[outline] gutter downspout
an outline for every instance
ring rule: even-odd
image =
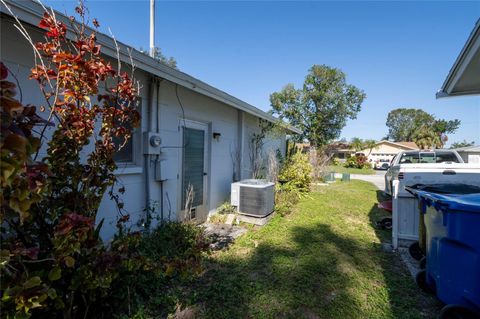
[[[161,160],[159,160],[160,155],[156,155],[155,160],[155,170],[156,170],[155,174],[157,179],[160,183],[160,205],[161,223],[163,223],[164,219],[164,198],[163,200],[164,192],[164,180],[161,175],[161,170],[160,168]],[[160,86],[163,80],[163,79],[160,78],[156,87],[157,88],[156,97],[156,109],[157,113],[156,120],[156,133],[159,134],[160,132],[160,118],[161,114],[160,105]]]
[[[149,170],[150,162],[150,155],[144,153],[145,176],[145,202],[146,200],[145,207],[146,209],[150,209],[151,194],[150,193],[150,168]],[[147,117],[147,132],[151,131],[152,124],[152,120],[151,120],[153,108],[154,101],[153,100],[155,87],[154,85],[156,80],[152,77],[149,84],[149,99]]]
[[[237,122],[238,128],[237,135],[238,133],[238,149],[237,147],[238,155],[238,163],[236,163],[238,171],[238,181],[242,180],[243,176],[243,160],[245,145],[244,140],[245,130],[245,114],[242,110],[238,110],[237,115],[238,113],[238,118]]]

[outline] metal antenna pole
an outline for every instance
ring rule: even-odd
[[[155,22],[155,0],[150,0],[150,56],[153,57],[154,57],[155,53],[154,34]]]

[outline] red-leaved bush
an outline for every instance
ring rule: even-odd
[[[136,251],[140,236],[134,232],[118,238],[106,249],[98,235],[103,222],[95,223],[98,207],[107,191],[114,199],[113,191],[116,180],[114,155],[131,137],[133,128],[139,125],[140,116],[137,111],[138,85],[131,75],[117,72],[100,54],[101,48],[96,41],[96,32],[85,27],[85,8],[81,5],[75,9],[82,22],[77,24],[71,17],[71,38],[67,40],[67,26],[47,11],[38,26],[46,31],[44,40],[35,44],[36,64],[31,71],[30,78],[36,81],[44,97],[48,112],[45,120],[37,115],[35,106],[25,105],[17,97],[17,87],[7,67],[1,63],[1,133],[0,192],[1,206],[1,299],[2,317],[71,318],[92,316],[108,294],[112,283],[123,273],[130,273],[151,267]],[[54,126],[53,133],[45,146],[45,134],[47,126]],[[40,150],[46,152],[45,158],[39,159]]]
[[[345,163],[345,167],[364,169],[372,168],[372,166],[368,159],[365,155],[360,154],[349,157]]]

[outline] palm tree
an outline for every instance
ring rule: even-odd
[[[370,155],[377,144],[378,143],[374,140],[372,139],[368,139],[364,141],[363,146],[364,148],[369,149],[369,153],[368,153],[367,157],[370,156]]]
[[[364,143],[361,138],[355,137],[351,139],[350,145],[349,145],[351,149],[353,149],[356,153],[364,148]]]
[[[424,125],[417,130],[413,135],[412,140],[418,145],[420,149],[428,149],[443,148],[443,142],[440,134],[434,131],[431,127]]]

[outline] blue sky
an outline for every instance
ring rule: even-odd
[[[375,2],[315,1],[306,2],[264,1],[212,1],[156,1],[156,45],[161,47],[165,55],[175,57],[181,70],[264,110],[269,110],[269,95],[289,83],[301,85],[308,69],[314,64],[324,64],[342,69],[347,75],[347,81],[364,90],[368,96],[356,120],[349,121],[341,136],[348,139],[355,137],[380,139],[388,133],[385,123],[388,112],[398,107],[416,107],[446,119],[458,118],[463,122],[456,134],[450,136],[450,141],[473,140],[480,145],[480,96],[435,100],[435,92],[439,89],[480,15],[480,1],[464,2],[422,2],[418,1],[398,2],[379,1]],[[149,1],[100,1],[89,0],[87,4],[93,17],[98,18],[105,32],[108,26],[118,39],[137,48],[148,48]],[[50,1],[45,2],[63,12],[73,12],[74,1]]]

